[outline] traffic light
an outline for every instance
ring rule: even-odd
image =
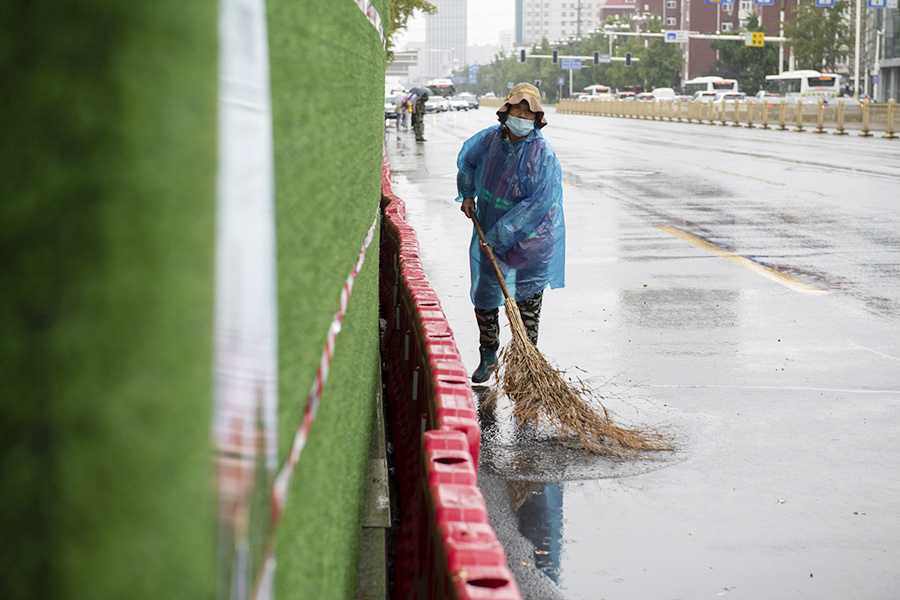
[[[523,63],[526,62],[526,51],[523,47],[523,49],[520,49],[519,58],[519,62]]]
[[[626,67],[630,67],[632,63],[632,54],[628,51],[625,55],[625,65]]]
[[[600,52],[598,51],[594,51],[593,54],[593,65],[597,66],[600,62]]]
[[[558,62],[558,50],[553,50],[552,53],[552,62],[553,64],[557,64]]]

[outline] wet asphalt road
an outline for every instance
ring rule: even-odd
[[[557,152],[564,172],[567,233],[567,287],[545,293],[539,348],[550,361],[590,381],[622,422],[663,427],[675,440],[677,451],[635,460],[592,456],[545,432],[519,431],[502,399],[494,415],[484,414],[480,484],[524,598],[609,599],[900,599],[900,141],[557,114],[550,107],[545,134]],[[385,140],[395,191],[407,204],[407,218],[418,232],[422,262],[446,313],[469,372],[478,364],[477,331],[468,294],[467,247],[472,228],[455,203],[456,154],[466,137],[495,122],[492,108],[467,113],[430,115],[426,123],[427,143],[415,143],[412,134],[387,128]]]

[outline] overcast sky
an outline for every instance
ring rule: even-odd
[[[467,8],[468,20],[468,45],[487,44],[499,45],[499,32],[506,30],[513,30],[515,25],[515,0],[468,0]],[[425,42],[425,18],[420,16],[409,20],[409,27],[399,35],[395,47],[399,49],[403,48],[408,41]]]

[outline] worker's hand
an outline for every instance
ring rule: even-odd
[[[474,198],[464,198],[461,206],[461,210],[467,217],[471,219],[476,213],[476,206]]]

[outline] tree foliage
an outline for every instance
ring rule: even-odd
[[[394,35],[399,32],[407,28],[409,19],[417,10],[428,15],[432,15],[437,13],[437,8],[432,4],[426,0],[390,0],[389,4],[390,12],[390,27],[386,34],[386,46],[388,53],[388,60],[392,60],[393,54],[392,50]]]
[[[641,38],[629,36],[617,36],[611,41],[605,34],[593,33],[587,36],[552,46],[545,38],[540,45],[531,48],[530,55],[550,55],[554,48],[559,50],[559,57],[574,56],[592,57],[595,51],[604,54],[611,53],[616,57],[623,57],[629,51],[636,60],[627,68],[621,60],[594,66],[591,59],[582,60],[582,69],[571,71],[573,92],[580,92],[589,85],[600,84],[619,89],[624,85],[642,84],[648,90],[654,87],[675,87],[683,61],[677,44],[667,44],[656,37],[645,46]],[[459,87],[478,94],[493,92],[498,95],[505,95],[509,83],[540,81],[545,100],[555,102],[561,97],[568,97],[570,72],[562,70],[561,63],[553,64],[549,59],[529,58],[523,63],[518,62],[518,53],[510,55],[500,52],[490,64],[482,65],[479,74],[479,83],[472,85],[464,84]],[[661,31],[662,27],[659,18],[648,22],[648,31]],[[632,22],[626,21],[621,24],[624,30],[635,30]],[[468,75],[466,69],[460,69],[454,74],[462,76]],[[564,78],[564,85],[559,86],[557,82],[560,77]]]
[[[712,49],[718,52],[719,59],[713,65],[710,74],[739,80],[742,90],[752,95],[764,87],[766,75],[778,73],[778,50],[776,45],[768,44],[762,47],[756,47],[746,46],[742,41],[726,40],[715,40],[710,43]],[[757,15],[752,15],[741,33],[753,31],[764,32],[764,28],[759,24]]]
[[[797,10],[795,24],[784,22],[784,33],[790,40],[797,69],[813,69],[825,72],[834,72],[838,64],[846,61],[855,43],[855,31],[848,19],[850,4],[847,0],[837,0],[832,8],[815,7],[813,0],[801,0]]]

